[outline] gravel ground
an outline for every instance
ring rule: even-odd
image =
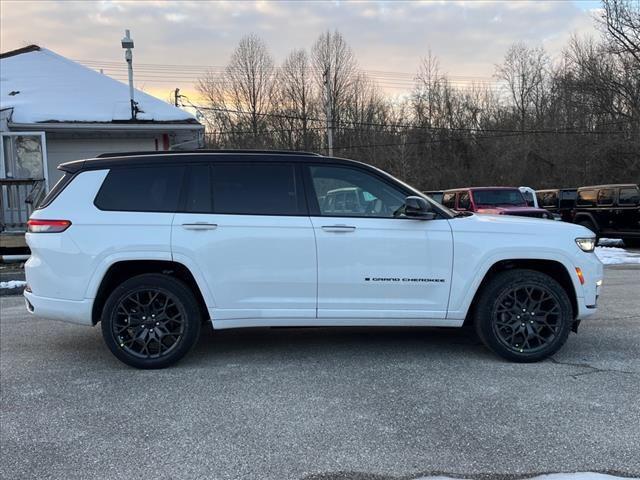
[[[606,268],[605,287],[597,317],[582,323],[579,335],[571,335],[566,346],[550,361],[523,365],[506,363],[484,349],[469,331],[437,329],[265,329],[215,332],[205,331],[196,349],[176,367],[161,371],[137,371],[118,362],[102,343],[99,329],[56,323],[27,315],[20,297],[0,298],[0,377],[1,383],[0,478],[108,479],[112,478],[199,479],[376,479],[405,479],[440,473],[476,478],[511,478],[549,472],[594,471],[640,477],[640,301],[640,269],[637,265]]]

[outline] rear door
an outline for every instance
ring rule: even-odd
[[[269,324],[268,318],[291,319],[313,319],[316,313],[316,251],[314,233],[308,214],[298,167],[290,163],[255,163],[236,161],[194,165],[188,169],[180,213],[174,216],[172,235],[172,250],[175,260],[187,264],[197,270],[212,295],[215,306],[210,313],[215,321],[236,320],[247,325]]]
[[[453,252],[451,230],[447,219],[421,220],[395,217],[394,213],[403,205],[407,192],[367,170],[351,166],[323,164],[306,166],[307,174],[308,197],[317,244],[318,257],[318,319],[338,318],[351,319],[347,324],[357,324],[360,318],[363,322],[377,318],[382,324],[413,318],[445,319],[449,295]],[[334,191],[356,192],[361,201],[334,208],[333,204],[321,201]]]

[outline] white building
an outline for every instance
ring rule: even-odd
[[[135,97],[139,110],[133,120],[128,85],[79,64],[46,49],[32,45],[27,47],[0,54],[0,169],[2,230],[23,230],[30,207],[24,200],[40,196],[54,184],[60,176],[57,165],[66,161],[94,157],[100,153],[198,148],[202,145],[204,128],[192,115],[157,98],[136,90]]]

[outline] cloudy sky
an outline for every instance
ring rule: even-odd
[[[361,67],[366,70],[392,73],[375,73],[386,90],[399,93],[407,88],[421,58],[430,49],[439,58],[442,69],[463,83],[476,79],[488,81],[509,45],[517,41],[543,46],[553,55],[558,53],[571,34],[597,35],[592,17],[600,6],[598,1],[422,1],[283,1],[279,2],[131,1],[24,1],[2,0],[0,4],[1,50],[6,51],[35,43],[125,80],[126,70],[119,42],[125,28],[130,28],[135,41],[136,85],[165,99],[175,86],[188,91],[193,81],[208,66],[223,66],[241,37],[253,32],[265,39],[276,61],[282,60],[291,49],[311,46],[318,35],[328,29],[338,29],[352,46]]]

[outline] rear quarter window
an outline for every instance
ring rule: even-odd
[[[621,205],[636,205],[640,204],[640,192],[638,188],[629,187],[627,188],[621,188],[619,192],[619,199],[618,203]]]
[[[39,205],[36,206],[37,209],[41,209],[45,208],[50,205],[69,184],[75,175],[65,171],[63,175],[54,186],[46,195],[42,200]]]
[[[111,169],[107,175],[93,203],[101,210],[114,211],[165,212],[175,212],[178,208],[178,202],[180,189],[184,172],[184,166],[154,166],[142,167],[120,167]]]

